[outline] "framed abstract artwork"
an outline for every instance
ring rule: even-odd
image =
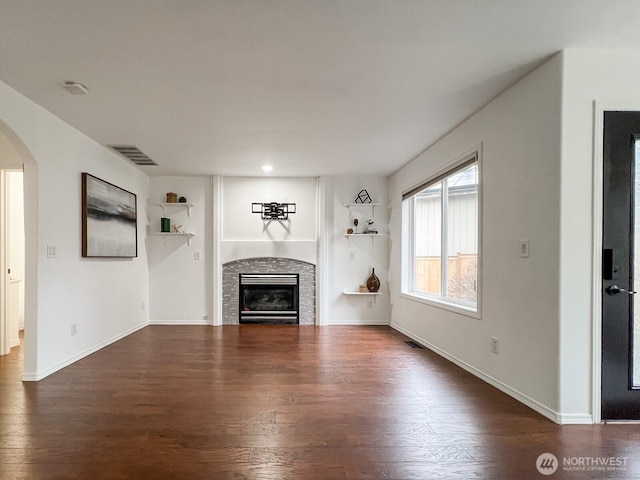
[[[87,173],[82,173],[82,257],[97,257],[128,258],[137,257],[137,199],[136,195],[112,184]]]

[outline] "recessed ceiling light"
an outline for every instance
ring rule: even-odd
[[[89,93],[87,87],[80,83],[71,81],[65,81],[63,85],[66,90],[70,93],[76,95],[85,95]]]
[[[273,166],[268,164],[262,166],[262,170],[266,173],[271,172],[273,170]]]

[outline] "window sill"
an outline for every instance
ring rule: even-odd
[[[477,311],[469,307],[441,301],[424,296],[407,292],[402,292],[401,297],[427,305],[476,319],[481,320],[481,315],[479,309]]]

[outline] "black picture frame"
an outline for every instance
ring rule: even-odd
[[[82,257],[120,258],[133,258],[137,257],[138,246],[137,241],[137,198],[135,194],[83,171],[82,176]]]

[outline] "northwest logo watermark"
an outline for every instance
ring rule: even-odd
[[[553,453],[543,453],[536,459],[536,467],[539,473],[546,475],[553,475],[561,466],[563,471],[602,472],[625,471],[627,468],[628,457],[618,457],[614,456],[600,457],[579,456],[563,457],[561,463]]]
[[[556,456],[550,453],[543,453],[537,458],[536,465],[537,469],[541,474],[546,475],[551,475],[557,471],[559,465],[558,460]]]

